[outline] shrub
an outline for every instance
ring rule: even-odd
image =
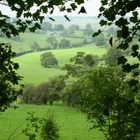
[[[23,93],[21,97],[21,100],[25,103],[29,103],[30,101],[30,97],[29,99],[31,92],[32,94],[32,91],[34,88],[33,84],[25,84],[24,88],[23,89]]]
[[[28,117],[26,118],[26,122],[27,122],[25,127],[22,131],[22,133],[26,135],[29,139],[30,140],[36,140],[36,138],[38,134],[40,127],[41,129],[42,120],[43,119],[41,119],[34,115],[36,114],[33,112],[28,112]]]
[[[47,52],[42,54],[40,59],[41,63],[42,66],[47,67],[51,67],[59,65],[58,64],[58,62],[54,55],[50,52]]]
[[[24,103],[28,103],[41,104],[47,104],[48,98],[48,83],[43,83],[35,87],[31,84],[24,85],[26,86],[23,88],[23,94],[21,98]]]
[[[45,119],[43,119],[42,128],[41,133],[41,137],[42,135],[43,140],[58,140],[59,138],[59,133],[58,135],[59,130],[55,121],[53,117],[51,116]]]

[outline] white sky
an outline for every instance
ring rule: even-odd
[[[97,16],[99,12],[99,10],[98,10],[100,6],[100,0],[87,0],[89,1],[85,0],[86,1],[84,5],[83,5],[85,8],[87,12],[87,14],[82,14],[78,15],[78,11],[76,11],[70,14],[67,15],[72,16]],[[15,15],[15,13],[13,12],[11,12],[10,8],[7,7],[3,5],[0,5],[0,11],[2,11],[2,13],[7,15],[11,17],[14,17]],[[56,9],[53,14],[55,16],[62,16],[67,13],[60,13],[58,9]]]

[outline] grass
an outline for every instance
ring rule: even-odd
[[[24,77],[22,82],[25,83],[27,83],[40,84],[40,83],[48,81],[49,78],[53,76],[62,74],[65,73],[60,70],[61,69],[53,68],[45,68],[41,66],[40,61],[40,55],[47,51],[44,51],[40,52],[36,52],[28,54],[15,58],[14,61],[19,63],[20,65],[20,67],[19,74]],[[65,49],[57,50],[50,50],[56,57],[57,58],[59,62],[59,66],[63,66],[65,64],[69,63],[69,59],[76,55],[76,54],[78,51],[82,51],[88,53],[97,54],[95,55],[102,56],[106,51],[106,49],[105,48],[101,48],[97,47],[93,44],[91,44],[86,46],[78,48]]]
[[[60,140],[103,140],[103,135],[96,130],[89,131],[89,129],[91,126],[91,125],[87,120],[85,115],[76,109],[59,105],[55,105],[51,106],[47,105],[19,105],[21,106],[17,109],[16,110],[11,108],[7,110],[6,111],[6,112],[0,114],[0,140],[7,140],[11,133],[18,127],[19,127],[18,131],[16,131],[16,133],[11,137],[15,140],[28,140],[22,133],[21,135],[21,130],[25,127],[26,121],[25,123],[25,118],[27,118],[27,112],[36,112],[36,114],[38,117],[42,117],[46,116],[48,112],[52,112],[53,113],[57,123],[60,130]],[[39,136],[37,140],[41,140]]]
[[[46,41],[47,37],[49,37],[49,35],[45,34],[30,33],[26,32],[27,33],[21,33],[20,36],[21,40],[17,41],[13,40],[14,39],[2,38],[0,36],[0,42],[6,42],[11,44],[12,46],[13,51],[17,52],[21,52],[25,51],[30,50],[30,48],[31,44],[35,41],[38,42],[39,46],[42,48],[48,47],[48,43]],[[65,38],[71,41],[71,43],[80,42],[82,42],[82,39],[69,38]],[[60,42],[61,38],[62,39],[66,37],[56,36],[55,36],[58,42]]]

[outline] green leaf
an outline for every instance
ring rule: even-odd
[[[127,62],[127,59],[123,56],[122,56],[118,58],[118,65],[120,64],[124,64],[123,65]]]
[[[103,31],[99,30],[93,34],[92,37],[95,37],[102,33],[102,32]]]
[[[82,6],[79,12],[78,13],[78,14],[83,13],[87,13],[84,7]]]
[[[55,19],[51,17],[49,17],[50,20],[55,21]]]
[[[67,21],[71,21],[70,20],[67,15],[64,15],[64,16]]]
[[[99,24],[102,26],[106,25],[107,23],[107,21],[105,20],[101,20]]]
[[[81,4],[84,3],[84,0],[75,0],[75,3],[76,1],[79,6]]]
[[[132,79],[128,82],[128,83],[130,87],[136,86],[138,84],[138,80]]]
[[[109,43],[112,47],[113,45],[113,38],[112,36],[109,40]]]
[[[71,6],[74,11],[77,7],[75,3],[72,3]]]

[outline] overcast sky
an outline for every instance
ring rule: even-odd
[[[87,12],[87,14],[80,14],[80,16],[97,16],[99,12],[99,10],[98,10],[100,6],[100,0],[88,0],[88,2],[87,0],[83,6],[85,7],[85,8]],[[13,17],[15,16],[15,13],[13,12],[11,12],[10,8],[7,7],[3,5],[0,5],[0,9],[2,12],[2,13],[10,16]],[[53,15],[56,16],[60,16],[65,14],[67,13],[60,13],[58,9],[55,9],[55,11]],[[73,16],[79,16],[78,13],[78,11],[76,11],[70,14],[68,15]]]

